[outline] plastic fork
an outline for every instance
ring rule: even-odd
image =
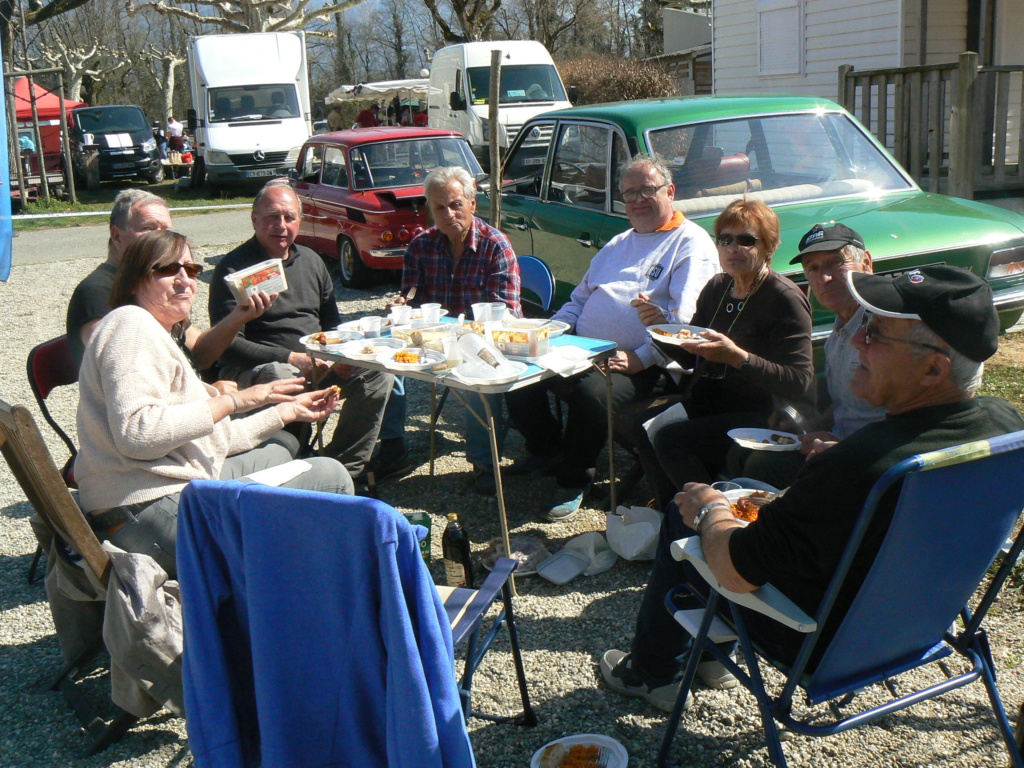
[[[791,405],[782,405],[781,411],[794,423],[797,430],[797,434],[807,434],[806,423],[804,419],[797,409]]]

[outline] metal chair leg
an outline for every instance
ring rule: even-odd
[[[46,574],[40,574],[37,578],[36,571],[43,553],[41,546],[37,545],[37,547],[30,565],[27,576],[27,580],[29,584],[34,584]]]

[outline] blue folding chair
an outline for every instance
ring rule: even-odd
[[[756,697],[766,734],[770,758],[778,767],[786,765],[776,721],[789,730],[808,736],[835,735],[982,678],[1014,768],[1024,765],[995,683],[995,670],[986,634],[981,624],[1024,546],[1024,532],[1018,535],[974,610],[967,605],[1012,531],[1024,505],[1024,484],[1020,480],[1024,457],[1023,431],[911,457],[890,468],[874,485],[815,617],[808,616],[768,583],[749,595],[733,593],[720,586],[704,562],[698,536],[672,543],[672,554],[679,560],[689,560],[712,587],[699,620],[684,608],[697,593],[684,584],[689,600],[666,595],[666,607],[695,637],[676,702],[658,757],[658,766],[667,766],[672,742],[702,653],[712,653]],[[899,490],[897,505],[881,547],[853,601],[831,640],[820,642],[822,631],[882,497],[892,489]],[[743,610],[760,612],[806,635],[792,666],[768,654],[744,623]],[[944,672],[945,680],[900,696],[889,678],[934,662]],[[841,711],[861,688],[882,681],[894,697],[888,702],[847,716]],[[792,697],[799,686],[813,705],[828,702],[836,721],[823,723],[795,719],[792,713]],[[776,697],[768,695],[761,676],[759,657],[787,675],[784,687]],[[749,671],[743,669],[714,644],[737,637]],[[966,672],[954,675],[943,660],[955,652],[971,666]],[[731,610],[717,613],[722,598]]]
[[[550,314],[555,295],[556,286],[554,277],[548,266],[541,260],[533,256],[517,256],[520,273],[522,290],[533,294],[537,299],[537,306],[546,315]]]

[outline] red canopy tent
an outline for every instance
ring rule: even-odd
[[[47,160],[47,168],[51,170],[59,170],[60,144],[60,100],[57,94],[34,82],[33,87],[39,121],[43,152]],[[27,76],[16,79],[14,89],[17,121],[19,130],[32,129],[32,111]],[[89,105],[84,102],[65,99],[65,108],[67,112],[75,108]]]

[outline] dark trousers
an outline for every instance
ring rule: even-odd
[[[567,379],[554,377],[540,384],[508,393],[505,400],[515,427],[524,435],[528,452],[533,455],[563,457],[557,478],[560,485],[571,488],[586,485],[601,451],[608,439],[605,378],[599,371],[592,371]],[[632,375],[611,373],[613,412],[632,402],[652,395],[662,373],[661,368],[653,367]],[[549,404],[547,394],[550,390],[568,405],[564,434]]]
[[[726,433],[731,429],[739,427],[767,427],[767,415],[756,412],[735,412],[704,416],[669,423],[662,426],[649,435],[640,423],[634,426],[634,440],[646,477],[656,493],[659,508],[664,509],[687,482],[709,483],[715,480],[733,443]]]

